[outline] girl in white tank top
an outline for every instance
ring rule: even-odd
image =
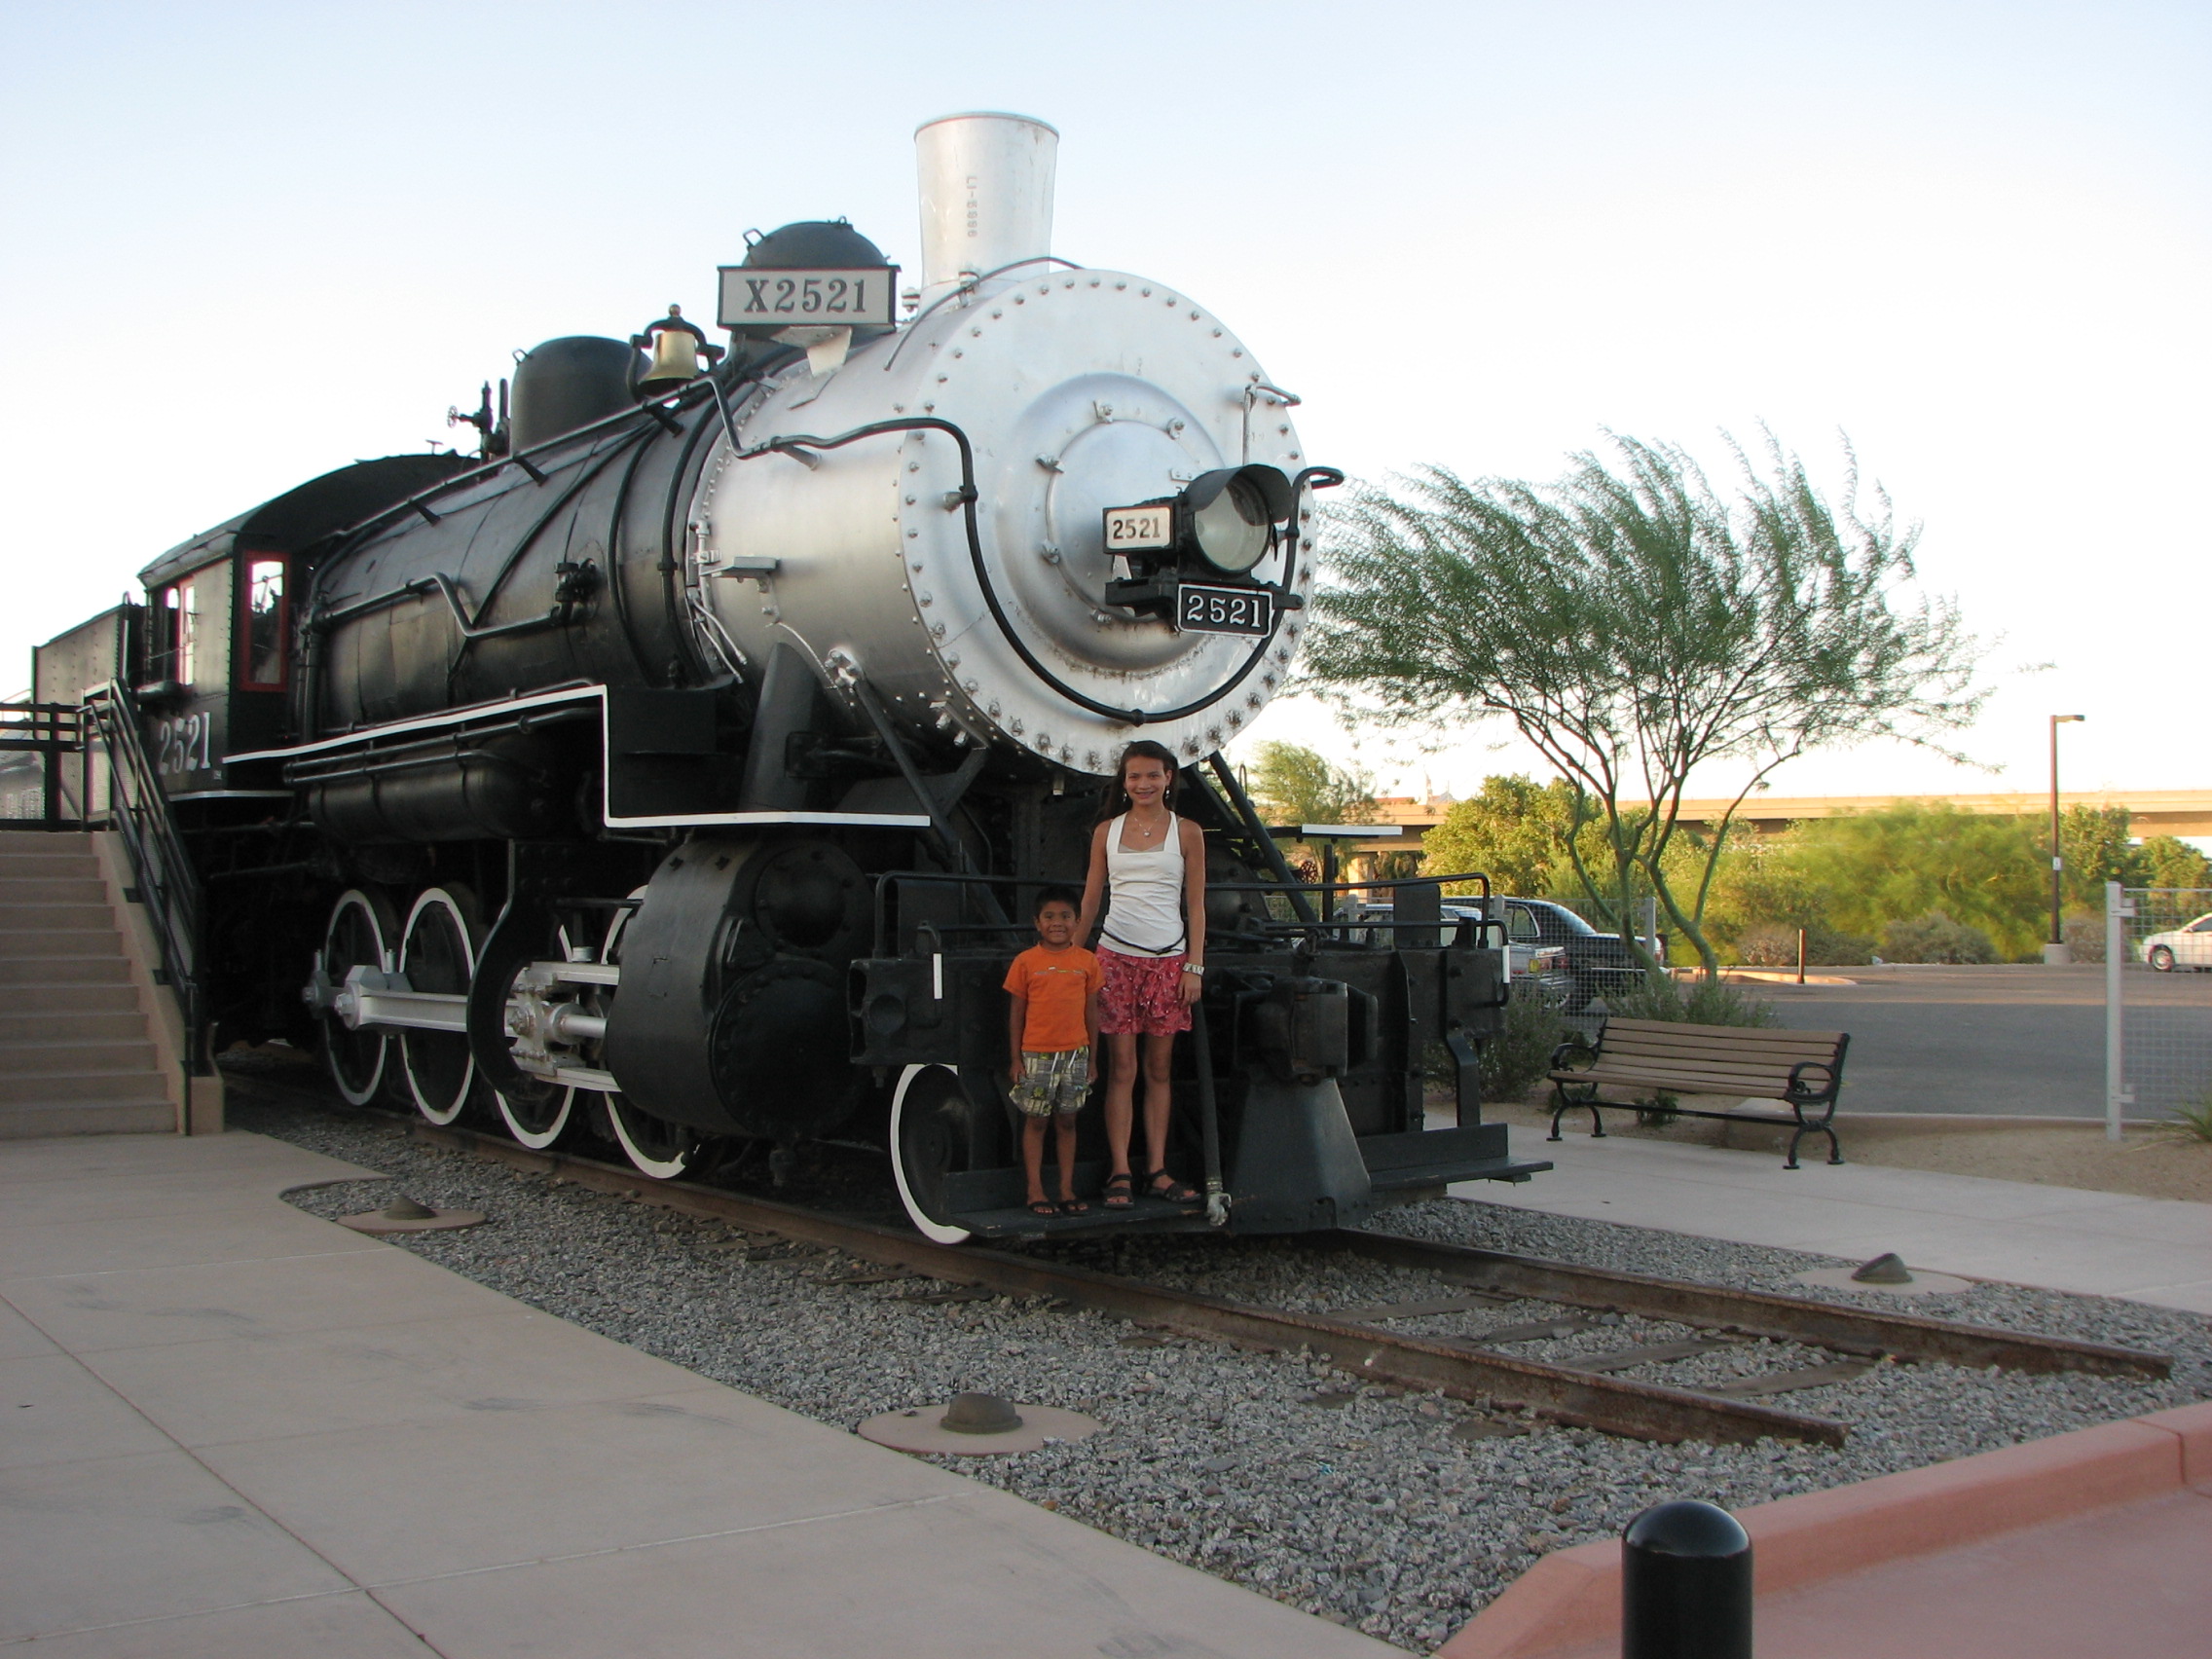
[[[1106,830],[1106,869],[1109,905],[1102,924],[1102,947],[1127,955],[1153,958],[1183,954],[1188,932],[1183,919],[1185,862],[1178,832],[1179,819],[1170,811],[1165,831],[1149,849],[1133,850],[1124,844],[1125,813],[1111,820]]]
[[[1100,1032],[1107,1051],[1105,1119],[1111,1164],[1103,1200],[1109,1210],[1130,1209],[1139,1198],[1189,1207],[1200,1195],[1164,1168],[1172,1109],[1170,1076],[1174,1036],[1188,1028],[1204,980],[1204,843],[1197,827],[1170,809],[1178,765],[1172,754],[1157,743],[1141,740],[1125,749],[1117,769],[1121,811],[1096,826],[1077,936],[1087,941],[1099,925],[1098,956],[1106,980],[1100,995]],[[1128,1164],[1139,1072],[1143,1079],[1143,1117],[1150,1161],[1140,1183]]]

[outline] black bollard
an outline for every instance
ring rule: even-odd
[[[1752,1556],[1751,1540],[1742,1526],[1725,1509],[1698,1500],[1677,1500],[1655,1505],[1634,1519],[1623,1534],[1623,1659],[1752,1659]]]

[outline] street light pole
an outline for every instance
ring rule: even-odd
[[[2050,835],[2050,933],[2044,953],[2046,964],[2064,964],[2072,959],[2063,939],[2061,910],[2063,866],[2058,764],[2058,728],[2063,723],[2083,721],[2085,717],[2075,715],[2049,716],[2050,791],[2049,799]]]

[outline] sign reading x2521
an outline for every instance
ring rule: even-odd
[[[719,323],[721,327],[890,326],[894,323],[897,267],[848,269],[719,267]]]

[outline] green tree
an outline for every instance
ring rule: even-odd
[[[2130,812],[2124,807],[2100,807],[2080,804],[2064,809],[2060,818],[2060,843],[2064,864],[2061,895],[2069,908],[2104,911],[2104,883],[2117,880],[2125,885],[2142,885],[2140,852],[2130,838]],[[2048,857],[2048,827],[2046,819],[2034,830],[2044,857]]]
[[[2212,889],[2212,861],[2193,846],[2169,834],[2146,838],[2135,851],[2136,885],[2159,889]],[[2101,914],[2104,897],[2100,891],[2095,897],[2094,907]]]
[[[1969,813],[1943,802],[1907,802],[1877,812],[1809,822],[1793,827],[1784,859],[1797,891],[1816,896],[1820,919],[1849,934],[1881,938],[1893,924],[1910,924],[1938,911],[1952,923],[1984,933],[2005,958],[2033,958],[2047,929],[2047,841],[2036,832],[2035,820]]]
[[[1701,843],[1678,817],[1685,789],[1698,767],[1734,769],[1739,802],[1789,758],[1823,746],[1884,736],[1925,746],[1972,719],[1986,694],[1972,684],[1979,651],[1948,602],[1905,596],[1916,531],[1897,529],[1880,492],[1870,516],[1857,510],[1856,462],[1835,506],[1770,435],[1763,470],[1741,451],[1734,493],[1722,496],[1679,446],[1613,437],[1613,467],[1586,452],[1556,484],[1466,479],[1433,465],[1389,489],[1364,488],[1331,521],[1305,670],[1307,683],[1382,724],[1426,725],[1482,713],[1503,718],[1569,782],[1575,806],[1567,845],[1575,875],[1600,917],[1633,939],[1633,899],[1645,882],[1712,975],[1718,963],[1702,924],[1735,806]],[[1596,865],[1579,854],[1584,824],[1598,825],[1604,853]]]
[[[1279,825],[1327,824],[1361,824],[1373,821],[1376,811],[1372,777],[1361,768],[1337,768],[1315,751],[1286,742],[1269,741],[1255,746],[1246,788],[1268,821]]]
[[[1551,892],[1559,877],[1570,873],[1567,843],[1573,822],[1573,787],[1562,778],[1540,785],[1521,774],[1487,777],[1478,795],[1453,803],[1442,821],[1423,835],[1424,867],[1433,872],[1479,871],[1490,875],[1494,892],[1535,896]],[[1448,888],[1456,894],[1473,891],[1472,883],[1456,883]]]

